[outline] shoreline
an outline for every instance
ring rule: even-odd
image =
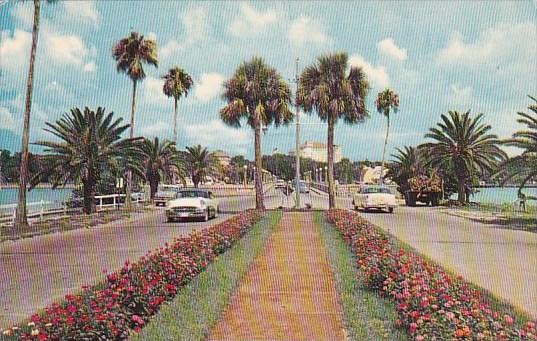
[[[10,183],[8,184],[0,184],[0,190],[3,189],[18,189],[19,185],[17,184]],[[49,183],[43,183],[45,184],[40,184],[34,187],[33,189],[52,189],[53,185]],[[55,189],[74,189],[77,187],[73,184],[67,184],[64,186],[59,186]]]

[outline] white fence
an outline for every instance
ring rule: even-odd
[[[80,211],[81,207],[72,208],[68,207],[64,202],[53,202],[41,200],[42,201],[27,203],[27,216],[30,218],[37,218],[41,220],[46,216],[57,215],[66,215],[70,212]],[[117,209],[124,204],[125,194],[112,194],[110,195],[95,196],[95,202],[97,211],[101,211],[111,209]],[[17,204],[7,204],[5,205],[0,205],[0,222],[10,222],[14,219],[16,212]],[[143,193],[136,193],[132,195],[134,203],[139,204],[146,201],[146,195]]]

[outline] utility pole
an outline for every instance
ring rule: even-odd
[[[297,57],[296,62],[296,66],[295,79],[294,79],[296,87],[295,96],[295,102],[296,124],[296,182],[295,191],[296,193],[296,208],[301,208],[300,201],[300,128],[299,113],[299,109],[297,101],[298,93],[298,64],[299,60]]]

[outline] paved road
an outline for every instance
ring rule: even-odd
[[[112,271],[121,267],[126,260],[135,260],[150,250],[154,249],[178,236],[187,234],[194,230],[201,229],[226,219],[235,213],[255,206],[254,196],[224,198],[220,199],[220,208],[223,212],[219,217],[206,223],[191,222],[187,223],[167,223],[163,209],[137,214],[126,221],[117,221],[98,227],[76,230],[60,234],[45,235],[23,240],[0,243],[0,329],[21,321],[40,308],[44,307],[61,298],[70,291],[75,291],[83,285],[94,283],[102,279],[104,269]],[[279,194],[269,190],[267,194],[267,203],[274,207]]]
[[[221,221],[235,213],[255,206],[254,196],[222,198],[219,206],[223,212],[218,219],[205,223],[166,223],[163,210],[136,215],[127,222],[114,222],[100,227],[32,238],[13,242],[0,243],[0,328],[8,326],[19,321],[35,311],[63,297],[67,292],[77,290],[81,285],[93,283],[103,278],[102,269],[113,270],[119,268],[127,259],[136,260],[147,251],[155,248],[176,237]],[[392,214],[367,213],[363,215],[377,225],[392,233],[441,264],[462,275],[469,280],[516,304],[537,318],[537,234],[520,231],[496,229],[460,218],[446,215],[437,209],[400,207]],[[294,197],[287,198],[278,191],[272,189],[266,192],[266,208],[294,207]],[[327,209],[327,195],[312,192],[301,196],[302,205],[309,203],[316,209]],[[351,208],[350,198],[338,199],[339,208]]]
[[[365,218],[411,245],[420,252],[430,257],[437,262],[502,298],[525,310],[537,319],[537,234],[528,232],[503,229],[499,226],[493,226],[469,221],[463,218],[446,215],[443,208],[417,207],[398,207],[394,214],[374,213],[361,213]]]

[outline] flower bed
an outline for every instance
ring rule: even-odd
[[[396,246],[387,235],[353,212],[333,209],[326,214],[326,219],[336,227],[357,257],[357,264],[366,286],[393,300],[399,313],[398,324],[406,329],[415,340],[537,340],[536,322],[528,322],[521,326],[515,325],[512,317],[492,310],[479,291],[473,288],[459,276],[455,278],[447,273],[439,266],[425,260],[419,255]]]
[[[66,295],[62,302],[53,304],[42,312],[31,316],[30,321],[19,327],[14,327],[3,331],[2,335],[11,339],[26,340],[120,340],[127,339],[131,333],[140,331],[152,315],[156,313],[162,304],[173,299],[178,289],[187,283],[199,273],[218,255],[230,248],[233,242],[239,239],[255,223],[261,219],[262,215],[260,211],[249,210],[214,226],[176,239],[172,243],[146,254],[135,263],[127,263],[118,271],[107,275],[105,281],[95,286],[82,288],[81,293],[74,295]]]

